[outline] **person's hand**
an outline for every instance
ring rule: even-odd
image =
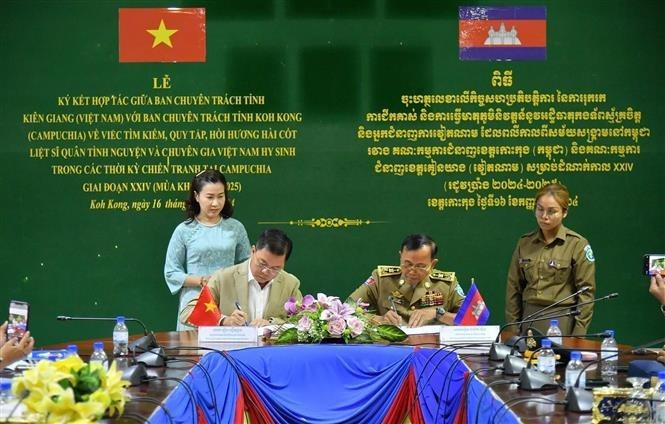
[[[251,326],[258,327],[262,327],[266,326],[270,324],[269,321],[262,318],[255,318],[250,324]]]
[[[223,326],[244,326],[247,322],[247,318],[245,312],[235,309],[233,313],[225,318],[223,322]]]
[[[658,301],[661,305],[665,305],[665,278],[661,276],[660,272],[656,271],[651,277],[649,291]]]
[[[410,317],[408,325],[410,327],[416,327],[420,326],[425,325],[425,323],[429,322],[435,319],[436,315],[436,308],[426,308],[424,309],[418,309],[413,312]]]
[[[6,320],[1,326],[0,324],[0,347],[4,345],[6,342],[6,331],[8,323]]]
[[[384,316],[383,314],[382,320],[384,324],[389,324],[398,325],[398,326],[402,324],[402,319],[400,315],[396,312],[392,310],[389,310]]]
[[[24,335],[20,342],[15,337],[7,341],[5,336],[7,324],[6,321],[0,328],[1,333],[0,340],[1,344],[0,349],[0,355],[2,367],[5,367],[23,358],[31,352],[34,346],[34,338],[30,336],[30,332],[28,330]]]
[[[665,363],[665,346],[663,346],[663,347],[657,354],[657,360],[662,363]]]

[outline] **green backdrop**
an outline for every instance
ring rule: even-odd
[[[397,264],[399,243],[407,233],[428,232],[440,242],[440,269],[455,271],[465,290],[474,277],[491,311],[490,323],[502,324],[507,267],[518,236],[536,227],[529,199],[544,182],[556,180],[569,186],[574,203],[565,224],[589,238],[597,261],[597,295],[619,292],[620,299],[596,305],[591,331],[615,328],[620,342],[637,343],[663,336],[663,318],[640,271],[643,252],[665,253],[664,174],[664,35],[659,22],[664,10],[661,1],[542,1],[547,10],[547,61],[460,61],[458,6],[534,4],[530,2],[480,2],[381,0],[315,1],[5,1],[0,30],[2,61],[0,68],[0,195],[5,201],[1,218],[0,269],[4,270],[0,306],[14,297],[32,303],[31,327],[40,344],[111,335],[112,323],[61,323],[56,315],[139,317],[154,331],[175,329],[177,299],[168,292],[163,276],[164,253],[172,231],[184,217],[176,202],[184,200],[189,179],[201,166],[220,166],[230,181],[237,214],[252,239],[268,225],[283,228],[295,242],[295,249],[287,269],[301,278],[303,292],[347,296],[379,264]],[[118,63],[118,9],[122,7],[202,7],[206,9],[206,58],[204,63]]]

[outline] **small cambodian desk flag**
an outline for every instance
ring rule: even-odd
[[[119,50],[119,62],[206,62],[206,8],[119,8],[119,30],[118,34]]]
[[[190,324],[197,326],[217,326],[221,319],[221,313],[217,305],[207,284],[202,289],[197,302],[188,320]]]
[[[454,322],[455,325],[483,325],[488,321],[490,313],[474,281],[472,281],[469,291],[466,297],[456,315]]]

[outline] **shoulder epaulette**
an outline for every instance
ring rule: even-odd
[[[433,270],[430,274],[430,279],[435,280],[439,280],[448,282],[452,282],[455,281],[455,272],[441,271],[437,270]]]
[[[378,276],[380,277],[392,275],[396,275],[401,274],[401,268],[398,266],[378,266],[377,271]]]
[[[535,231],[532,231],[528,233],[523,234],[520,238],[532,237],[533,236],[537,233],[537,230],[533,230]]]
[[[567,228],[564,230],[566,231],[566,235],[572,236],[580,239],[584,239],[584,237],[578,233],[574,231]]]

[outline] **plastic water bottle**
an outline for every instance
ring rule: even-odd
[[[610,380],[615,379],[617,375],[618,353],[618,346],[614,336],[614,330],[607,330],[606,333],[610,336],[602,340],[601,347],[601,375],[604,379],[608,378]]]
[[[579,377],[579,382],[577,387],[581,388],[585,388],[585,372],[581,370],[583,370],[584,366],[581,360],[581,351],[572,351],[570,355],[570,360],[566,366],[565,375],[565,384],[566,388],[574,387]]]
[[[108,368],[108,358],[104,350],[104,343],[101,341],[96,341],[93,345],[93,351],[90,357],[89,361],[91,364],[96,363],[100,364],[106,371]]]
[[[652,397],[653,403],[652,401],[653,421],[656,424],[665,424],[665,371],[658,371],[658,377],[657,384],[654,388],[654,392]]]
[[[552,343],[555,343],[561,345],[562,343],[562,333],[559,327],[558,326],[558,321],[557,319],[554,319],[550,320],[550,325],[548,329],[546,334],[549,339],[550,339]]]
[[[540,352],[538,356],[538,370],[544,374],[553,375],[555,374],[555,354],[551,347],[551,341],[546,338],[541,340],[541,348]]]
[[[66,350],[67,352],[65,356],[68,357],[75,356],[79,356],[78,353],[78,346],[74,344],[70,344],[72,345],[67,345]]]
[[[116,324],[113,331],[113,357],[128,357],[128,329],[125,323],[125,316],[118,316],[116,319]]]
[[[12,383],[11,379],[7,379],[3,378],[0,382],[0,411],[5,412],[5,405],[7,405],[13,401],[13,396],[11,391],[11,387]],[[0,415],[4,416],[4,414],[0,414]]]

